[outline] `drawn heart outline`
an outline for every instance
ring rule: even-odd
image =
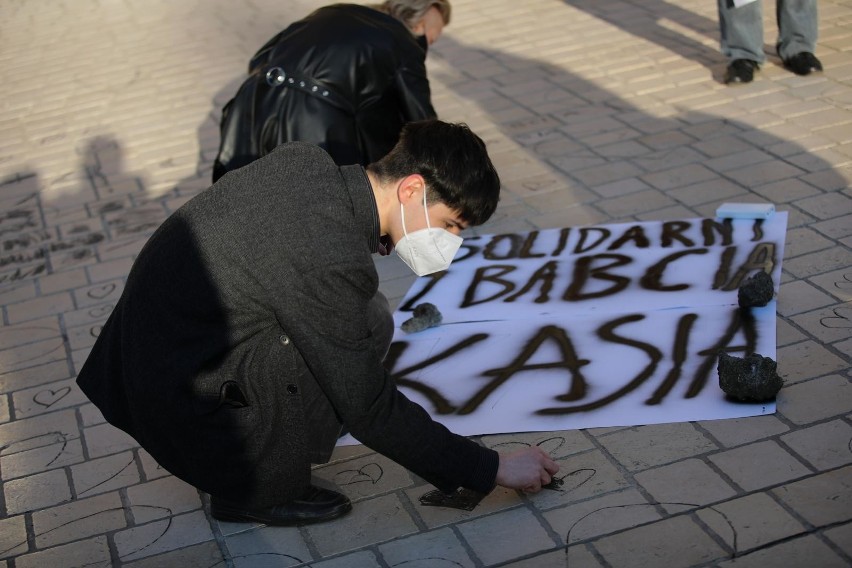
[[[852,327],[852,307],[838,307],[831,310],[836,316],[829,316],[821,318],[820,322],[822,326],[831,329],[847,328]]]
[[[368,482],[374,485],[383,477],[383,470],[379,464],[375,463],[368,463],[358,469],[352,469],[339,471],[335,476],[336,483],[340,485],[350,485]]]
[[[33,398],[34,402],[46,408],[49,408],[66,396],[72,391],[70,385],[56,390],[46,389],[38,392]]]
[[[105,298],[109,296],[116,288],[116,283],[110,283],[99,287],[93,288],[88,290],[87,295],[91,298],[100,300]]]

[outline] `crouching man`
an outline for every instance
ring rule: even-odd
[[[76,381],[109,422],[131,435],[169,472],[211,495],[211,515],[220,520],[290,525],[331,520],[351,510],[351,503],[341,493],[311,485],[311,464],[327,462],[343,425],[361,442],[405,467],[446,492],[462,487],[485,493],[499,486],[537,492],[559,468],[539,447],[503,455],[450,432],[399,391],[381,364],[392,337],[393,322],[371,257],[385,235],[405,262],[420,275],[447,268],[459,246],[463,228],[485,222],[494,213],[499,197],[499,179],[481,139],[464,126],[433,120],[408,124],[393,151],[366,169],[358,165],[338,167],[321,148],[302,142],[285,143],[266,156],[225,176],[171,215],[143,247],[130,272],[123,292]]]

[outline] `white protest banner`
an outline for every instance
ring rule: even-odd
[[[774,402],[755,404],[730,401],[718,386],[717,357],[721,351],[740,357],[752,352],[775,359],[775,300],[763,308],[738,309],[739,286],[759,270],[770,274],[778,291],[787,215],[781,211],[766,219],[695,219],[603,225],[467,238],[449,270],[416,280],[394,315],[397,329],[386,364],[401,390],[454,432],[467,435],[631,425],[741,417],[775,412]],[[444,318],[441,325],[408,335],[398,327],[412,316],[412,308],[426,302],[436,305]]]

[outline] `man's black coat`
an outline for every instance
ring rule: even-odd
[[[378,289],[378,277],[370,254],[376,251],[379,230],[376,201],[362,166],[337,167],[328,155],[316,146],[297,142],[282,145],[266,157],[229,174],[168,217],[142,249],[131,270],[122,295],[76,381],[109,422],[131,434],[165,469],[208,493],[255,502],[282,502],[296,497],[309,483],[309,436],[312,416],[306,416],[301,394],[315,380],[339,418],[359,440],[445,490],[463,486],[487,493],[494,485],[498,454],[448,431],[398,391],[378,358],[366,319],[367,305]]]

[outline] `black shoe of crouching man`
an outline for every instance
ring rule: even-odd
[[[735,59],[728,66],[724,78],[725,84],[736,83],[748,83],[752,81],[754,76],[754,72],[759,66],[757,62],[746,59]]]
[[[211,495],[211,513],[214,518],[220,521],[235,522],[248,522],[279,526],[294,526],[329,521],[344,515],[352,509],[351,501],[341,493],[327,489],[311,486],[307,492],[300,498],[286,504],[276,505],[264,508],[249,508],[237,503],[225,501]]]
[[[801,52],[783,61],[786,68],[798,75],[807,75],[813,72],[818,72],[823,70],[822,64],[813,53],[807,52]]]

